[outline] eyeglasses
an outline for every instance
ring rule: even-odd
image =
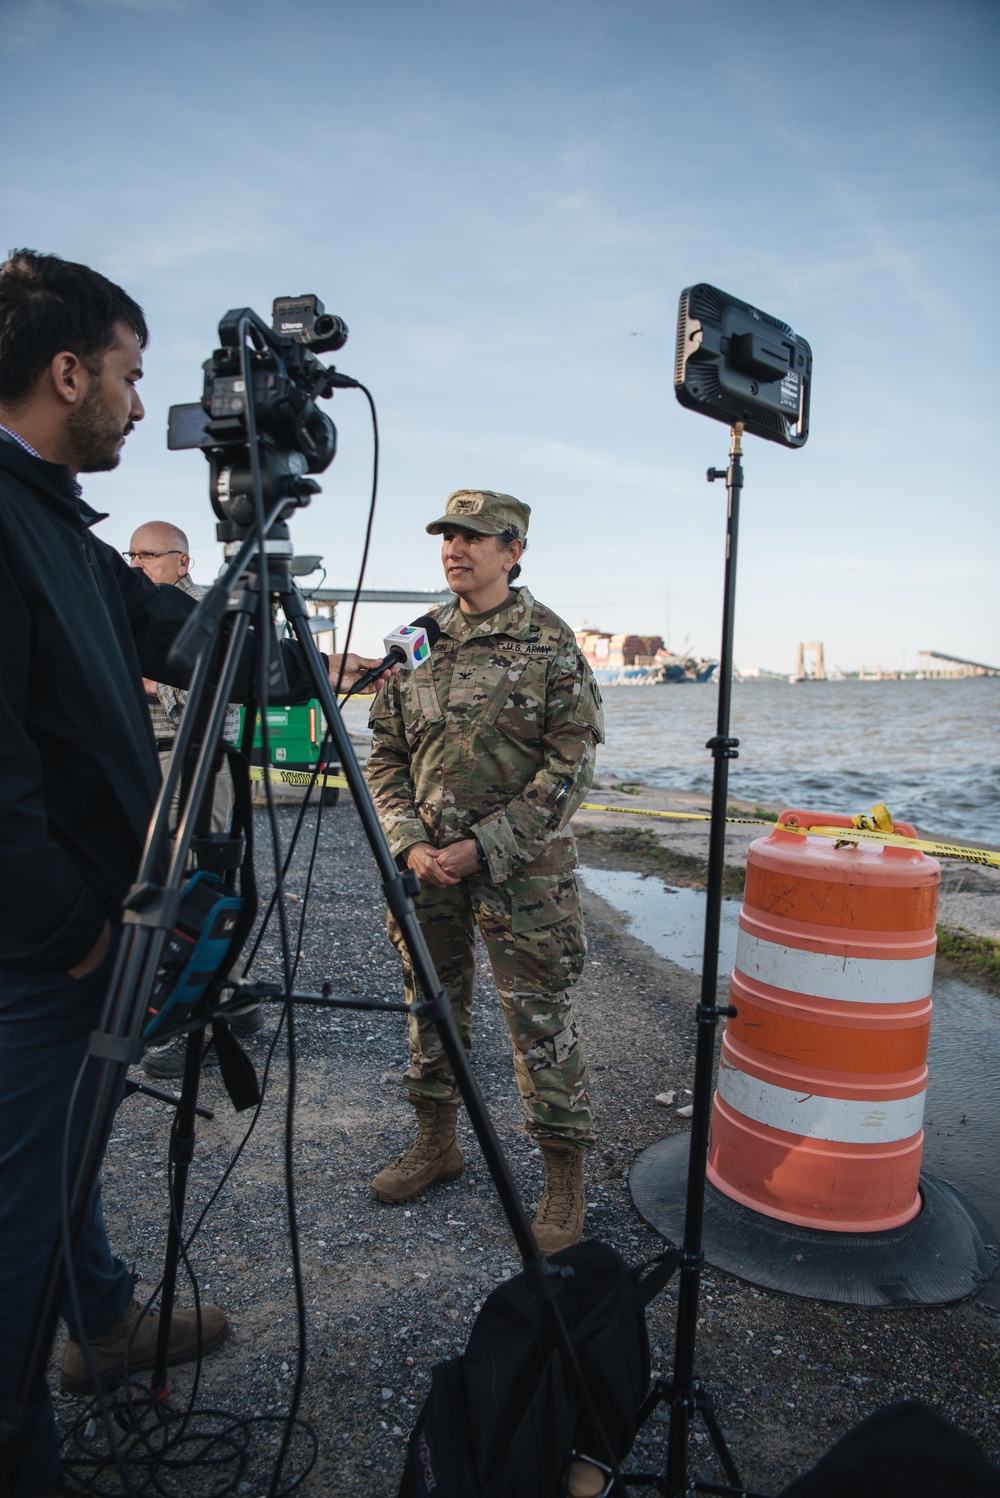
[[[137,560],[141,562],[159,558],[168,555],[187,555],[182,551],[174,549],[165,551],[134,551],[124,550],[122,554],[131,562]]]

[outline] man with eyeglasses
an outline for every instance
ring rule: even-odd
[[[11,1459],[19,1466],[13,1498],[44,1498],[58,1479],[58,1434],[47,1387],[29,1410],[12,1404],[59,1221],[64,1137],[72,1159],[91,1107],[94,1067],[80,1072],[102,1009],[120,928],[122,902],[135,876],[161,779],[142,678],[185,684],[169,665],[170,647],[195,605],[180,587],[159,587],[91,531],[103,518],[85,502],[77,475],[112,470],[144,409],[137,390],[148,333],[142,308],[119,287],[85,266],[21,249],[0,266],[0,778],[0,1438],[20,1423],[17,1451],[6,1445],[0,1469]],[[64,1305],[70,1332],[60,1367],[63,1389],[80,1394],[93,1388],[80,1340],[86,1336],[98,1379],[109,1387],[122,1382],[127,1347],[130,1374],[154,1366],[156,1314],[141,1315],[129,1269],[110,1249],[104,1225],[99,1181],[93,1182],[74,1256],[77,1299]],[[199,1311],[174,1313],[167,1362],[186,1362],[223,1341],[228,1323],[222,1310],[202,1304]],[[296,645],[282,651],[293,701],[308,700],[313,685]],[[349,686],[374,662],[348,656],[343,678]],[[247,687],[252,641],[237,673],[239,691]],[[335,681],[343,664],[334,656],[327,667]]]
[[[141,569],[158,586],[174,585],[197,601],[204,591],[194,584],[190,576],[191,560],[187,536],[171,522],[153,521],[140,526],[134,533],[124,554],[130,565]],[[183,689],[143,677],[143,683],[161,763],[164,770],[172,752],[174,741],[187,696]],[[221,832],[227,829],[233,803],[233,789],[228,767],[224,766],[216,778],[211,821],[212,831]],[[240,716],[238,704],[229,704],[222,735],[228,742],[236,742],[239,733]]]
[[[123,553],[131,566],[140,568],[157,586],[176,586],[197,601],[205,591],[193,582],[190,575],[191,560],[188,538],[181,529],[169,521],[146,522],[133,533],[128,549]],[[162,771],[165,775],[188,694],[183,689],[143,677],[143,683]],[[164,1046],[150,1048],[142,1060],[142,1070],[155,1081],[183,1076],[186,1054],[186,1040],[182,1036]],[[223,762],[214,779],[210,829],[215,832],[227,831],[234,802],[234,791],[229,765]],[[230,1024],[235,1033],[242,1036],[257,1033],[263,1020],[259,1003],[233,1014]],[[240,712],[238,704],[230,704],[224,721],[223,739],[236,744],[240,730]],[[206,1045],[203,1065],[215,1063],[214,1047]],[[180,794],[177,788],[171,810],[171,823],[175,823]],[[234,983],[242,976],[242,964],[238,958],[233,970]]]

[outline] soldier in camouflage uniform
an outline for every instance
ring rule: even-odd
[[[567,625],[523,588],[511,589],[528,526],[529,507],[502,493],[462,490],[448,496],[445,514],[426,529],[441,536],[445,575],[458,600],[436,611],[441,633],[428,663],[387,683],[373,704],[369,785],[393,854],[420,878],[417,914],[466,1048],[470,1048],[475,928],[483,937],[513,1042],[515,1072],[531,1132],[540,1144],[547,1181],[534,1226],[540,1246],[548,1253],[580,1239],[585,1211],[582,1156],[593,1138],[586,1065],[568,991],[583,969],[586,946],[575,868],[577,851],[568,823],[592,782],[596,747],[604,738],[599,691]],[[433,1023],[411,1015],[407,1093],[418,1114],[419,1140],[371,1184],[376,1197],[389,1202],[408,1200],[433,1181],[455,1177],[464,1165],[455,1132],[458,1093]],[[421,998],[397,924],[390,915],[389,932],[401,955],[408,1003]]]

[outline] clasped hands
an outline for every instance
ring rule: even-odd
[[[467,838],[439,850],[428,843],[415,844],[406,850],[404,855],[407,865],[417,876],[421,883],[442,888],[458,884],[462,878],[477,871],[480,865],[478,844],[474,838]]]

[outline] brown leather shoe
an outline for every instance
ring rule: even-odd
[[[124,1381],[126,1374],[126,1353],[128,1376],[154,1367],[159,1320],[158,1312],[147,1311],[144,1315],[138,1301],[133,1301],[115,1327],[101,1337],[90,1339],[89,1346],[94,1366],[103,1387],[110,1388]],[[172,1315],[167,1361],[171,1365],[191,1361],[219,1346],[228,1333],[228,1321],[223,1311],[211,1305],[202,1305],[200,1334],[195,1310],[175,1310]],[[78,1394],[93,1392],[93,1385],[81,1345],[69,1339],[64,1349],[61,1367],[61,1387],[64,1392]]]
[[[464,1165],[464,1158],[457,1139],[456,1126],[459,1106],[457,1102],[439,1103],[409,1093],[408,1099],[417,1112],[418,1136],[413,1145],[391,1165],[382,1170],[371,1183],[371,1190],[377,1199],[388,1204],[398,1204],[411,1199],[436,1181],[450,1181],[460,1174]]]

